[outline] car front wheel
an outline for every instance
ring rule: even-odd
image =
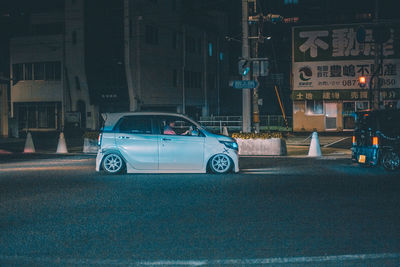
[[[230,171],[232,167],[232,162],[229,156],[228,156],[224,154],[218,154],[214,156],[213,156],[210,161],[209,166],[212,172],[215,173],[221,174],[226,173]]]
[[[103,160],[103,168],[107,173],[112,174],[116,174],[122,172],[122,171],[125,167],[125,165],[124,161],[120,155],[113,153],[106,155]]]
[[[392,171],[398,169],[400,165],[400,159],[399,154],[393,151],[388,151],[383,154],[382,163],[385,169]]]

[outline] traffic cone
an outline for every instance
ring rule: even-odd
[[[60,135],[58,144],[56,153],[68,153],[68,152],[65,139],[63,132],[61,132]]]
[[[24,149],[24,153],[35,153],[35,149],[34,144],[32,138],[32,136],[30,132],[28,132],[27,135]]]
[[[228,136],[229,136],[227,126],[224,126],[223,129],[223,135]]]
[[[310,144],[308,156],[311,157],[321,157],[322,155],[317,132],[313,132],[311,142]]]

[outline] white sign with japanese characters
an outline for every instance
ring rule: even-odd
[[[298,90],[345,89],[362,89],[369,88],[371,84],[370,85],[372,75],[375,71],[374,60],[360,60],[358,61],[333,61],[311,62],[295,62],[293,68],[293,86],[294,90]],[[384,60],[382,65],[378,68],[380,86],[382,89],[395,88],[400,88],[400,59],[393,59],[391,60]],[[359,79],[360,75],[366,77],[366,82],[364,85],[359,83]]]
[[[293,90],[323,90],[366,89],[374,85],[374,75],[379,76],[380,88],[385,89],[400,88],[400,49],[399,45],[400,29],[399,25],[395,24],[386,25],[385,31],[387,31],[386,38],[381,43],[381,55],[382,59],[381,63],[375,66],[375,49],[374,32],[378,29],[372,24],[353,24],[349,25],[337,25],[293,27],[293,62],[292,66]],[[365,38],[363,42],[359,42],[356,35],[362,32]],[[359,76],[366,76],[366,84],[359,84]]]

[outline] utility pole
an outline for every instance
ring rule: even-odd
[[[257,80],[257,84],[256,86],[253,90],[253,121],[256,134],[260,132],[260,124],[259,111],[258,98],[259,100],[258,93],[259,83],[258,79],[259,71],[255,72],[253,68],[253,77],[256,82]],[[261,38],[261,26],[263,22],[262,20],[256,23],[252,28],[253,35],[253,37],[256,33],[258,38],[255,39],[255,44],[252,46],[254,50],[253,53],[254,53],[253,57],[258,59],[258,54],[259,38]],[[254,12],[257,13],[257,4],[256,0],[254,0]]]
[[[381,56],[382,48],[382,40],[376,40],[375,38],[374,43],[375,52],[374,59],[374,74],[373,101],[373,105],[372,109],[375,110],[379,110],[380,103],[380,77],[379,75],[381,66],[382,66]],[[379,28],[377,26],[379,23],[379,1],[375,0],[375,19],[374,17],[375,22],[374,24],[375,26],[373,30],[375,31]],[[375,34],[376,37],[379,34]]]
[[[245,134],[251,132],[251,94],[250,89],[243,89],[242,92],[242,130]],[[242,59],[249,59],[248,31],[248,0],[242,0]],[[248,75],[242,76],[242,80],[250,80]]]
[[[186,31],[185,26],[183,26],[183,30],[182,47],[182,87],[182,114],[184,114],[186,113],[186,109],[185,107],[186,105],[185,100],[186,102],[185,89],[185,77],[186,59]]]

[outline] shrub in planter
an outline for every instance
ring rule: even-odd
[[[231,136],[236,139],[239,147],[239,154],[242,155],[287,155],[286,143],[284,139],[284,135],[279,132],[269,132],[265,133],[235,133]]]

